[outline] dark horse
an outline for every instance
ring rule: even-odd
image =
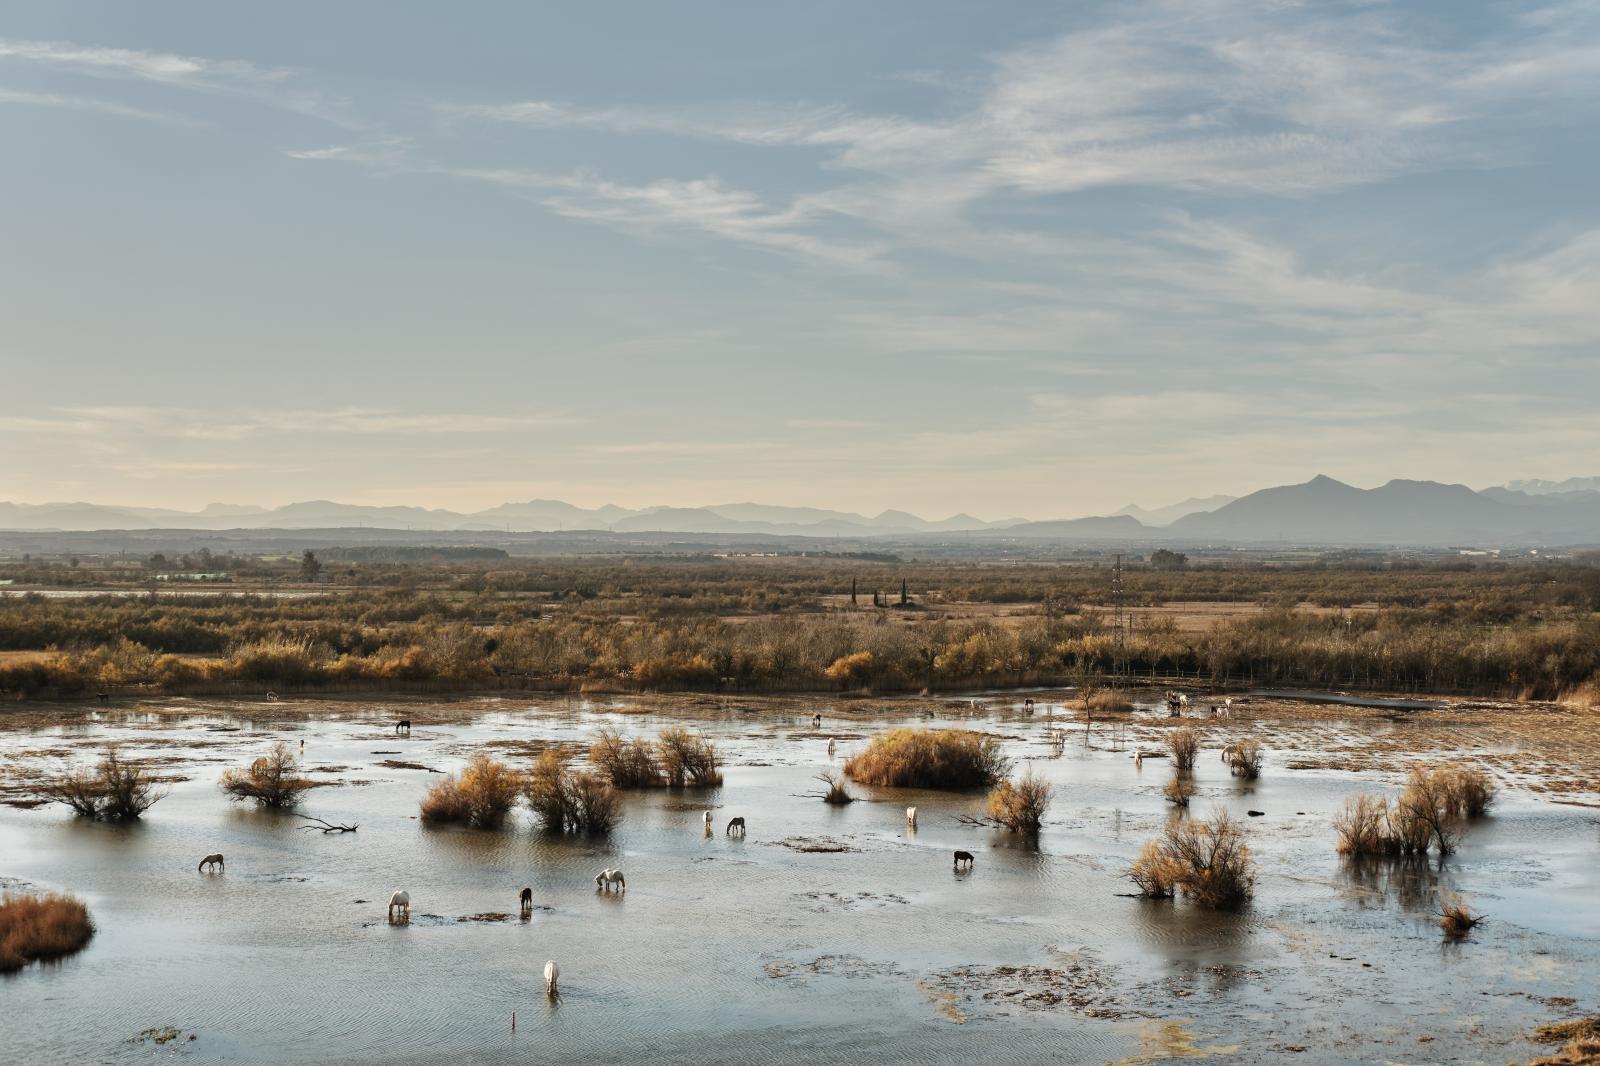
[[[393,727],[396,733],[403,731],[409,733],[411,729],[411,724],[410,720],[398,720]]]
[[[974,856],[969,852],[962,850],[956,850],[954,853],[954,866],[959,869],[964,862],[970,867],[974,864]]]
[[[742,835],[745,831],[746,827],[745,818],[741,816],[730,819],[724,833],[731,834],[736,828]]]

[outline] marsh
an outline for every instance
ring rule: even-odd
[[[1248,697],[1234,721],[1182,720],[1200,733],[1193,810],[1265,811],[1245,827],[1260,872],[1253,901],[1239,912],[1207,913],[1186,902],[1135,900],[1126,869],[1175,812],[1163,796],[1171,766],[1132,756],[1161,749],[1170,722],[1153,692],[1130,714],[1088,724],[1067,693],[1038,691],[955,699],[640,697],[426,700],[147,700],[99,706],[33,704],[0,715],[0,791],[22,804],[32,783],[113,745],[170,778],[170,793],[132,826],[81,821],[61,806],[0,807],[0,881],[10,888],[70,891],[88,902],[99,932],[81,955],[0,980],[10,1058],[24,1063],[148,1061],[147,1031],[178,1030],[172,1053],[192,1062],[487,1063],[646,1056],[654,1062],[945,1062],[1004,1054],[1016,1061],[1146,1062],[1221,1055],[1230,1061],[1508,1061],[1536,1057],[1532,1027],[1592,1010],[1600,976],[1600,866],[1591,753],[1580,745],[1545,761],[1542,743],[1505,742],[1507,710],[1448,702],[1398,718],[1381,710]],[[606,838],[550,837],[521,809],[496,830],[425,826],[417,816],[426,787],[483,751],[524,770],[547,748],[580,758],[603,729],[649,738],[677,725],[711,738],[724,759],[722,787],[624,792],[624,819]],[[818,799],[817,774],[837,771],[881,729],[930,725],[980,729],[1055,791],[1038,837],[980,826],[986,793],[890,789],[850,782],[857,803],[834,807]],[[1332,818],[1356,792],[1395,790],[1409,761],[1446,756],[1485,760],[1504,785],[1492,815],[1475,823],[1447,861],[1353,863],[1336,855]],[[227,803],[217,784],[223,770],[302,739],[304,774],[325,783],[304,795],[299,812],[360,828],[342,835],[303,831],[305,816]],[[1441,939],[1436,912],[1441,891],[1459,893],[1490,919],[1459,943]],[[1215,753],[1246,734],[1268,752],[1259,780],[1235,779]],[[745,836],[705,832],[705,811],[748,821]],[[627,893],[597,893],[593,877],[604,868],[627,869]],[[411,921],[389,923],[383,905],[395,889],[410,891]],[[194,864],[213,851],[227,854],[225,873],[198,874]],[[545,960],[561,966],[560,996],[545,996]],[[954,849],[974,852],[971,870],[951,871]],[[514,905],[524,884],[534,893],[526,920]]]

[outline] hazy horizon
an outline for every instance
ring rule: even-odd
[[[16,165],[0,169],[0,194],[14,206],[0,263],[0,500],[168,507],[317,500],[472,511],[533,497],[632,508],[741,500],[862,512],[1055,518],[1251,491],[1324,473],[1364,488],[1398,477],[1487,486],[1519,478],[1588,475],[1599,452],[1600,204],[1593,195],[1600,7],[1584,0],[1511,8],[1487,2],[1293,5],[1142,0],[987,10],[950,2],[781,8],[480,6],[466,11],[403,3],[222,10],[198,3],[19,5],[0,13],[0,128]]]

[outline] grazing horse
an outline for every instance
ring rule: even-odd
[[[207,856],[199,863],[197,870],[203,872],[207,865],[211,865],[214,870],[218,868],[225,869],[224,856],[220,853],[215,853]]]
[[[1024,700],[1024,713],[1031,716],[1034,712],[1034,701],[1031,697]]]
[[[713,813],[708,809],[704,814],[703,820],[705,825],[709,828],[713,821]]]
[[[408,891],[398,890],[392,893],[388,903],[388,914],[389,920],[393,921],[396,909],[400,910],[408,921],[410,914],[411,899]]]
[[[109,699],[109,693],[102,691],[96,693],[97,699],[101,702],[107,702]]]
[[[1136,751],[1135,758],[1136,769],[1142,769],[1142,763],[1144,756],[1143,750]]]
[[[531,887],[523,887],[519,894],[520,911],[525,915],[531,912],[533,905],[533,895]]]
[[[552,960],[545,963],[544,973],[547,995],[553,996],[557,994],[557,983],[559,979],[560,971],[556,962]]]
[[[831,758],[835,753],[835,739],[830,737],[828,744],[828,754]]]
[[[270,702],[276,702],[279,697],[274,691],[269,690],[265,694],[266,700]]]
[[[409,734],[411,730],[411,724],[410,720],[397,720],[394,725],[394,732],[398,733],[403,731]]]
[[[738,816],[733,818],[728,822],[725,830],[725,834],[731,834],[736,828],[742,836],[747,828],[744,816]]]
[[[608,868],[601,871],[594,879],[598,889],[608,892],[612,886],[617,886],[620,891],[626,891],[626,883],[622,869],[614,869]]]
[[[914,806],[908,806],[905,812],[907,826],[911,829],[915,829],[917,825],[917,808]]]
[[[964,862],[969,868],[975,863],[974,857],[971,853],[963,850],[956,850],[954,853],[954,865],[958,870]]]

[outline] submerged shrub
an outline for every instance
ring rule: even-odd
[[[1484,920],[1484,916],[1473,913],[1462,898],[1454,893],[1442,893],[1440,901],[1439,922],[1441,929],[1446,936],[1452,938],[1463,937]]]
[[[641,738],[626,739],[613,729],[602,729],[590,749],[590,759],[600,773],[606,777],[614,787],[621,789],[647,788],[665,785],[666,780],[651,744]]]
[[[822,797],[824,802],[830,805],[841,806],[854,802],[855,798],[847,789],[841,776],[833,771],[825,771],[816,775],[816,779],[820,781],[828,787]]]
[[[1043,779],[1029,772],[1016,781],[1002,781],[988,796],[988,815],[1012,832],[1037,832],[1048,807],[1053,788]]]
[[[6,895],[0,899],[0,973],[13,972],[36,960],[48,961],[80,951],[93,936],[95,930],[85,905],[73,897],[54,893],[39,895]]]
[[[703,737],[678,727],[662,730],[657,739],[657,748],[662,769],[670,786],[716,787],[722,784],[718,752],[714,744]]]
[[[1388,801],[1381,797],[1365,794],[1347,798],[1343,811],[1334,817],[1334,825],[1338,838],[1337,850],[1340,854],[1357,857],[1398,854],[1404,848],[1391,823],[1391,814]]]
[[[135,820],[167,794],[144,766],[123,760],[113,747],[107,750],[99,764],[92,768],[77,767],[42,785],[38,791],[39,798],[66,804],[80,816],[115,821]]]
[[[1170,899],[1175,895],[1179,871],[1157,840],[1146,840],[1140,853],[1128,873],[1141,895],[1151,899]]]
[[[1482,767],[1454,765],[1447,768],[1450,775],[1448,785],[1453,811],[1460,818],[1476,818],[1484,816],[1495,799],[1497,788],[1492,778]]]
[[[1254,739],[1246,738],[1236,742],[1228,751],[1228,765],[1233,775],[1249,780],[1259,778],[1263,762],[1264,754],[1261,744]]]
[[[989,786],[1006,777],[1011,762],[1003,755],[998,740],[971,731],[955,729],[931,730],[906,727],[876,734],[868,748],[845,763],[844,772],[855,781],[878,786],[943,789],[963,789]]]
[[[1124,713],[1133,711],[1133,703],[1122,691],[1111,689],[1101,689],[1085,697],[1083,702],[1087,711],[1105,713]]]
[[[287,744],[280,742],[273,747],[267,756],[256,759],[248,769],[231,769],[224,772],[220,781],[221,790],[231,799],[241,801],[252,800],[265,807],[285,808],[294,806],[303,793],[318,786],[318,782],[297,776],[298,766],[296,757]]]
[[[1247,902],[1253,894],[1255,867],[1241,827],[1226,811],[1217,810],[1209,821],[1186,819],[1169,822],[1161,839],[1147,842],[1138,862],[1129,875],[1144,894],[1149,895],[1141,881],[1165,881],[1199,906],[1214,909],[1236,908]]]
[[[621,820],[621,800],[611,784],[596,775],[570,773],[561,755],[554,751],[544,751],[523,783],[524,794],[530,807],[548,832],[600,834],[608,832]]]
[[[1193,770],[1199,747],[1199,735],[1192,727],[1183,727],[1167,733],[1166,744],[1173,760],[1174,767],[1181,772]]]
[[[1457,812],[1459,805],[1454,771],[1449,767],[1433,768],[1414,765],[1408,774],[1405,786],[1395,806],[1391,821],[1405,851],[1423,852],[1434,846],[1442,855],[1454,851],[1460,836],[1460,817]]]
[[[449,775],[429,788],[422,801],[421,814],[423,822],[463,824],[479,828],[497,828],[516,804],[523,783],[520,776],[506,765],[480,752],[457,774]]]
[[[1194,793],[1195,787],[1190,779],[1180,772],[1175,772],[1165,787],[1163,793],[1168,802],[1180,808],[1187,808]]]

